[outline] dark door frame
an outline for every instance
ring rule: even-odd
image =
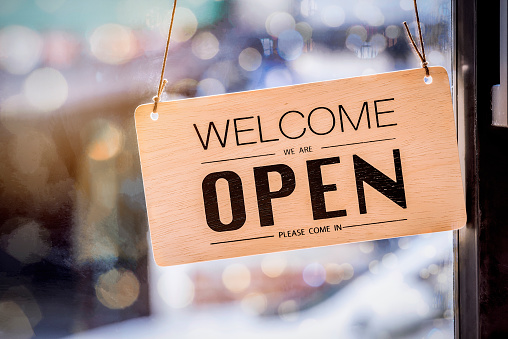
[[[458,123],[459,144],[463,144],[464,172],[468,218],[467,226],[457,232],[456,315],[456,335],[461,338],[508,338],[508,128],[492,126],[491,97],[491,87],[500,83],[499,56],[500,20],[500,1],[457,0],[453,2],[455,17],[456,69],[455,76],[455,94]]]
[[[478,318],[478,249],[477,245],[479,220],[478,181],[478,161],[477,152],[478,144],[476,98],[476,5],[475,0],[455,0],[451,6],[454,6],[455,42],[455,103],[457,118],[458,135],[461,157],[463,161],[463,176],[465,183],[466,205],[468,220],[466,226],[456,232],[456,255],[457,261],[455,299],[456,338],[478,338],[479,333]]]

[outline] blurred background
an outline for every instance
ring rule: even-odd
[[[0,338],[310,338],[454,338],[454,236],[451,232],[326,247],[163,268],[155,265],[151,252],[133,115],[136,106],[149,102],[156,94],[173,0],[9,0],[0,2]],[[409,44],[401,23],[408,20],[414,33],[414,12],[412,0],[179,0],[166,71],[167,85],[162,100],[172,100],[379,73],[421,67]],[[452,75],[452,12],[450,0],[428,0],[418,3],[429,64],[444,66]]]

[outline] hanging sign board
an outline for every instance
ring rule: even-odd
[[[160,103],[158,120],[151,119],[152,104],[138,106],[135,115],[136,125],[151,237],[156,261],[159,265],[171,265],[281,251],[458,229],[466,224],[466,216],[448,75],[442,67],[433,67],[429,69],[433,80],[431,84],[424,83],[425,70],[419,69],[330,81]]]

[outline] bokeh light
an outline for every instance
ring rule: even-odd
[[[271,278],[275,278],[281,275],[284,271],[286,269],[287,263],[285,256],[278,254],[266,255],[261,262],[261,269],[265,275]]]
[[[295,20],[292,15],[286,12],[274,12],[267,18],[266,23],[266,29],[267,33],[274,37],[278,37],[283,32],[287,30],[293,30],[295,27]]]
[[[108,64],[122,64],[131,60],[136,53],[136,42],[135,37],[129,28],[118,24],[109,23],[96,28],[90,37],[89,41],[92,54],[99,60]]]
[[[401,30],[398,26],[394,25],[390,25],[386,27],[385,32],[386,37],[391,38],[389,39],[394,39],[398,38],[401,32]]]
[[[249,270],[245,265],[241,264],[231,264],[225,268],[222,274],[222,281],[225,287],[230,291],[234,293],[239,293],[244,291],[250,286],[251,280],[251,274]]]
[[[354,275],[354,269],[352,265],[348,263],[343,263],[341,266],[342,269],[344,273],[344,280],[348,280],[352,278]]]
[[[375,242],[371,241],[365,241],[367,242],[363,242],[359,243],[359,248],[362,253],[367,254],[371,253],[374,249],[375,245]]]
[[[370,41],[373,48],[375,49],[376,53],[377,54],[381,53],[386,48],[387,44],[386,37],[381,34],[375,34],[371,37]]]
[[[262,57],[258,50],[254,48],[250,47],[243,49],[242,51],[239,55],[238,60],[239,64],[244,70],[249,71],[254,71],[260,67],[262,62]]]
[[[411,238],[409,237],[401,237],[403,238],[399,238],[398,243],[399,248],[405,250],[410,248],[411,246]]]
[[[369,270],[372,274],[378,274],[379,272],[379,261],[377,260],[372,260],[369,264],[368,266]]]
[[[304,41],[308,41],[311,39],[313,30],[312,26],[311,26],[306,22],[299,22],[299,23],[295,25],[295,30],[300,33],[300,34],[304,40]]]
[[[342,268],[338,264],[334,263],[329,263],[325,265],[326,277],[326,282],[329,284],[335,285],[340,283],[343,281],[344,277],[344,273]]]
[[[367,38],[367,31],[364,27],[359,25],[355,25],[355,26],[350,27],[347,32],[347,36],[345,44],[348,49],[356,53],[361,50],[362,47]]]
[[[281,319],[285,320],[286,321],[295,321],[298,319],[299,315],[299,310],[297,302],[294,300],[286,300],[279,305],[278,309],[278,313]]]
[[[10,229],[14,228],[10,233],[3,235],[0,239],[1,247],[8,253],[19,261],[25,264],[33,263],[39,261],[47,255],[51,248],[51,244],[49,231],[47,230],[38,223],[36,221],[23,218],[15,218],[7,221],[2,227],[2,229]]]
[[[177,7],[175,11],[174,23],[171,41],[176,42],[184,42],[192,38],[196,32],[198,27],[198,21],[194,13],[189,8],[183,7]],[[170,16],[168,16],[168,21],[165,21],[161,28],[161,32],[162,36],[166,36],[169,25],[169,20]]]
[[[350,50],[356,53],[360,50],[364,42],[360,36],[356,34],[349,34],[346,39],[346,47]]]
[[[248,314],[256,316],[263,314],[265,312],[268,303],[265,294],[261,293],[249,293],[242,299],[241,304],[242,309]]]
[[[289,61],[297,59],[301,55],[303,46],[304,46],[304,41],[300,33],[294,30],[286,30],[279,34],[279,37],[277,46],[277,50],[280,56],[284,59]]]
[[[428,270],[430,274],[435,275],[439,272],[439,267],[435,264],[431,264],[430,266],[429,264]]]
[[[206,78],[202,80],[197,84],[197,96],[205,96],[223,94],[226,92],[225,88],[223,84],[220,80],[212,78]]]
[[[339,6],[337,5],[332,5],[324,8],[321,12],[321,18],[324,24],[329,27],[335,28],[340,26],[344,23],[345,19],[345,13],[343,9]]]
[[[400,4],[401,9],[405,10],[406,11],[413,11],[414,9],[414,4],[412,0],[400,0],[399,4]]]
[[[68,95],[68,85],[66,79],[58,70],[51,68],[43,68],[33,71],[26,79],[24,85],[24,94],[32,106],[36,109],[43,112],[47,112],[55,110],[61,107],[66,102]]]
[[[349,35],[353,34],[358,36],[362,42],[367,40],[368,33],[365,27],[364,27],[360,25],[353,25],[347,30],[347,34]]]
[[[121,149],[123,145],[123,136],[121,130],[113,123],[104,119],[98,119],[91,124],[93,127],[93,133],[90,141],[87,147],[87,153],[90,158],[97,161],[104,161],[115,157]]]
[[[11,74],[26,74],[32,70],[39,63],[43,45],[43,41],[38,33],[24,26],[13,26],[8,26],[0,30],[0,67]]]
[[[29,320],[26,315],[23,311],[21,307],[16,303],[11,301],[0,301],[0,334],[2,334],[2,337],[9,338],[14,338],[27,339],[32,338],[35,334],[33,330]]]
[[[78,40],[71,34],[64,31],[53,31],[45,34],[45,44],[43,54],[44,61],[50,66],[60,68],[66,68],[72,65],[76,60],[80,53]]]
[[[326,278],[326,271],[324,267],[319,263],[311,263],[305,267],[302,273],[303,279],[307,285],[314,287],[319,287],[325,282]]]
[[[183,270],[175,269],[169,269],[157,280],[157,288],[158,294],[166,304],[175,309],[179,309],[184,308],[190,305],[194,299],[195,295],[195,287],[193,282]]]
[[[358,1],[355,7],[355,14],[357,18],[365,22],[370,26],[380,26],[384,24],[385,18],[380,8],[376,6],[373,2],[362,0],[364,1]]]
[[[166,91],[168,92],[170,99],[174,100],[184,98],[194,97],[196,94],[198,82],[194,79],[189,78],[185,78],[178,81],[171,85],[166,87]]]
[[[105,306],[111,309],[123,309],[132,305],[138,299],[140,288],[140,284],[134,273],[129,270],[121,269],[111,269],[111,270],[99,276],[98,280],[95,287],[96,295],[100,302]]]
[[[208,32],[201,32],[192,39],[192,51],[194,55],[201,59],[206,60],[213,58],[219,51],[219,42],[217,38],[212,33]]]
[[[41,310],[37,300],[32,292],[24,285],[16,285],[18,286],[11,287],[4,291],[1,298],[5,301],[10,301],[17,304],[21,307],[24,314],[28,319],[32,327],[37,326],[43,318]],[[2,324],[2,320],[0,320],[0,329],[5,329],[5,324]],[[2,319],[5,320],[5,317]],[[2,318],[1,314],[0,318]]]

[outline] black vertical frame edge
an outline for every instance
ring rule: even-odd
[[[477,38],[476,55],[477,128],[479,144],[478,153],[478,196],[480,216],[478,232],[479,278],[478,284],[479,294],[479,332],[481,338],[508,338],[508,203],[508,128],[492,126],[491,97],[491,87],[500,83],[500,2],[507,0],[495,1],[476,1]]]
[[[456,285],[455,292],[455,321],[456,338],[478,338],[480,333],[479,318],[479,278],[478,232],[480,223],[479,188],[479,141],[477,121],[477,67],[476,0],[453,0],[455,31],[455,94],[459,143],[464,161],[464,171],[466,202],[466,206],[468,217],[466,227],[458,230],[456,235],[457,243],[456,251],[457,257]]]

